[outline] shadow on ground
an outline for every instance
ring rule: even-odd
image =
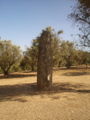
[[[65,76],[79,76],[86,75],[90,75],[90,72],[69,72],[62,74]]]
[[[42,95],[48,95],[48,96],[52,94],[59,93],[67,92],[72,93],[70,92],[76,93],[80,93],[78,94],[84,93],[82,94],[89,93],[90,93],[90,89],[84,89],[88,86],[86,86],[82,84],[78,84],[62,83],[57,83],[53,84],[53,86],[50,90],[44,91],[39,91],[38,92],[37,87],[36,83],[32,83],[30,84],[13,85],[8,85],[0,86],[0,102],[7,101],[17,101],[22,102],[26,102],[28,101],[20,98],[17,98],[23,96],[28,96],[41,95],[42,98]],[[54,97],[53,99],[55,99]],[[56,99],[58,99],[57,97]]]
[[[11,74],[7,76],[9,77],[6,77],[2,75],[0,75],[0,79],[4,79],[17,78],[30,77],[33,77],[37,75],[36,73],[27,73],[29,74],[22,73],[24,74],[18,73],[14,73],[16,74]]]

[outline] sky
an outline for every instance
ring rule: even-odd
[[[47,27],[50,26],[56,30],[56,31],[63,30],[64,32],[61,36],[63,40],[68,40],[72,41],[73,39],[71,35],[76,33],[77,31],[77,30],[72,20],[69,19],[68,16],[71,12],[74,5],[74,0],[0,0],[0,35],[1,39],[10,40],[15,44],[21,46],[21,47],[23,50],[30,46],[33,39],[40,35],[41,31]]]

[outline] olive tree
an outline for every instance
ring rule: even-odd
[[[70,68],[73,64],[74,66],[76,54],[76,50],[74,44],[74,43],[67,41],[62,41],[60,47],[60,53],[59,58],[60,56],[60,60],[59,67],[61,63],[61,67],[62,65],[68,67],[66,68]]]
[[[4,41],[0,41],[0,67],[5,76],[7,76],[8,75],[10,70],[13,66],[14,65],[20,62],[21,58],[21,52],[20,47],[17,46],[12,44],[11,41],[2,40]]]

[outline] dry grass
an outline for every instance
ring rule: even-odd
[[[0,120],[90,120],[90,70],[86,70],[82,69],[84,70],[59,70],[54,72],[53,79],[53,86],[51,90],[49,91],[42,91],[44,92],[37,91],[36,80],[36,73],[15,73],[8,78],[6,80],[1,74],[0,79]]]

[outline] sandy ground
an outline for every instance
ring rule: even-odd
[[[15,73],[11,78],[5,79],[1,76],[0,79],[0,120],[90,120],[90,71],[88,70],[58,70],[60,71],[55,71],[53,75],[53,86],[51,90],[46,92],[44,90],[43,92],[37,91],[36,84],[36,74],[34,73],[25,73],[19,74],[21,73]]]

